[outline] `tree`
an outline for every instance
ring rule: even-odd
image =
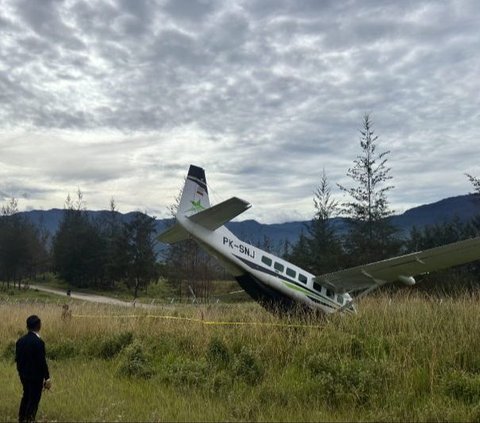
[[[102,234],[105,244],[104,268],[105,266],[105,283],[108,288],[114,288],[117,283],[125,280],[127,275],[128,263],[128,236],[124,229],[124,225],[120,218],[114,198],[110,199],[110,209],[107,215],[103,220],[102,225]]]
[[[98,224],[90,219],[86,211],[82,192],[78,190],[75,202],[68,194],[65,204],[64,214],[58,230],[53,240],[53,256],[54,266],[59,275],[67,282],[74,286],[80,287],[97,286],[101,285],[104,279],[105,243]]]
[[[365,114],[363,120],[363,126],[360,132],[360,141],[361,153],[354,161],[354,166],[348,169],[347,176],[351,178],[356,185],[349,188],[339,184],[339,188],[349,196],[352,200],[343,204],[344,212],[349,218],[349,232],[345,241],[345,247],[353,265],[363,262],[383,259],[397,252],[400,245],[395,236],[397,231],[389,219],[393,212],[388,205],[387,194],[394,186],[387,183],[392,179],[390,172],[391,168],[387,167],[389,151],[378,153],[377,148],[378,137],[374,132],[372,123],[369,115]]]
[[[340,241],[333,226],[332,218],[338,214],[338,202],[332,198],[331,191],[325,170],[323,170],[320,184],[315,191],[313,199],[315,213],[313,218],[306,227],[306,234],[302,231],[298,240],[288,257],[289,260],[301,267],[317,275],[338,269],[340,266],[340,259],[342,255],[342,249]]]
[[[306,270],[311,270],[311,264],[309,246],[309,241],[302,228],[302,230],[297,241],[293,246],[286,259],[296,265]]]
[[[139,290],[144,289],[152,282],[157,281],[158,277],[156,262],[156,258],[154,234],[156,233],[155,224],[155,218],[142,213],[136,213],[131,222],[124,224],[124,239],[126,242],[126,277],[125,281],[128,288],[133,290],[134,298],[137,298]]]
[[[477,202],[478,205],[480,206],[480,178],[478,177],[473,176],[469,174],[466,174],[467,177],[472,184],[474,189],[473,193]],[[480,208],[479,209],[479,213],[473,218],[471,222],[471,226],[473,233],[474,236],[480,236]]]
[[[467,177],[472,184],[476,195],[480,195],[480,178],[473,176],[469,174],[466,174]]]
[[[338,215],[339,209],[338,202],[332,198],[331,191],[325,169],[323,171],[319,187],[315,191],[313,200],[315,209],[315,215],[308,229],[309,236],[308,243],[311,260],[311,272],[317,275],[339,269],[342,255],[342,247],[340,241],[334,228],[332,218]]]
[[[44,267],[48,259],[48,253],[46,249],[46,241],[45,237],[36,226],[27,220],[27,218],[18,213],[18,204],[16,199],[12,198],[9,203],[1,208],[0,221],[0,279],[7,282],[8,287],[11,280],[15,284],[25,278],[34,276],[40,268]]]
[[[472,184],[474,189],[474,194],[477,201],[478,209],[479,211],[475,217],[471,220],[470,225],[470,236],[480,236],[480,177],[475,177],[467,173],[466,175]],[[480,274],[480,261],[476,262],[472,264],[473,273],[478,281]]]

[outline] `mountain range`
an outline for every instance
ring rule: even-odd
[[[429,225],[445,222],[456,217],[462,221],[467,221],[480,213],[480,201],[477,196],[470,194],[447,198],[433,203],[412,208],[401,214],[392,216],[392,223],[397,226],[402,234],[406,235],[414,225],[419,228]],[[226,226],[241,239],[248,242],[261,245],[267,240],[275,248],[286,240],[295,244],[302,230],[306,230],[309,221],[297,221],[273,224],[265,224],[252,220],[229,222]],[[29,221],[40,226],[52,235],[56,233],[64,213],[63,209],[52,209],[50,210],[36,210],[21,212]],[[346,219],[341,217],[332,218],[333,225],[340,233],[346,229]],[[86,211],[93,220],[108,216],[108,211]],[[170,223],[171,219],[157,219],[157,231],[160,232]],[[130,220],[136,212],[130,212],[125,214],[117,213],[124,222]]]

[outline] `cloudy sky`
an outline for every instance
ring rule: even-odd
[[[364,113],[371,113],[381,150],[390,150],[389,162],[395,187],[389,198],[396,211],[472,191],[464,172],[480,175],[480,5],[479,1],[363,0],[120,0],[116,1],[46,0],[0,0],[0,203],[12,196],[19,198],[20,209],[63,207],[66,194],[82,189],[89,209],[106,209],[113,196],[121,211],[142,210],[163,218],[179,189],[190,163],[205,167],[215,203],[236,195],[253,203],[253,208],[242,217],[274,222],[309,218],[313,212],[312,194],[324,168],[336,193],[335,183],[351,184],[344,174],[359,151],[359,130]]]

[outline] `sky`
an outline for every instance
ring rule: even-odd
[[[473,191],[465,172],[480,176],[480,3],[475,0],[429,1],[411,0],[116,0],[89,1],[69,0],[0,0],[0,204],[15,196],[21,210],[62,208],[67,196],[81,189],[88,209],[107,209],[113,197],[120,212],[139,210],[161,218],[166,217],[191,163],[205,167],[213,203],[238,195],[254,205],[241,219],[257,219],[263,224],[308,219],[314,214],[312,196],[325,169],[335,199],[347,201],[336,185],[354,186],[346,174],[360,150],[359,133],[365,112],[370,114],[378,140],[378,151],[390,151],[388,158],[394,189],[388,193],[391,207],[398,214],[410,207]]]

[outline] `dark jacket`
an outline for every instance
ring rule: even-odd
[[[45,354],[45,342],[37,336],[34,332],[29,332],[16,342],[16,359],[15,357],[18,373],[21,378],[31,380],[38,380],[49,379],[49,372]]]

